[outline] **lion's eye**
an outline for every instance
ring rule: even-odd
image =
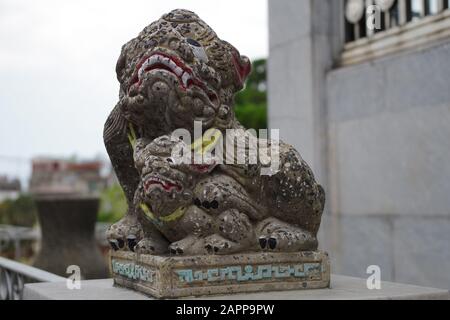
[[[186,40],[191,47],[192,51],[196,58],[200,60],[200,61],[207,62],[208,60],[207,54],[206,53],[204,49],[199,42],[193,39],[189,38],[186,39]]]
[[[187,38],[187,42],[191,45],[197,47],[201,47],[200,43],[193,39],[189,38]]]

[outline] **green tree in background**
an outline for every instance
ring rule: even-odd
[[[31,196],[23,194],[14,200],[8,199],[0,203],[0,224],[6,224],[20,226],[32,227],[36,223],[37,219],[37,210],[34,202]]]
[[[110,186],[103,190],[100,196],[100,207],[98,217],[98,221],[105,222],[117,222],[123,216],[127,209],[126,199],[122,189],[117,183]]]
[[[267,93],[266,70],[266,59],[259,59],[252,62],[252,71],[247,80],[245,88],[235,96],[235,111],[237,119],[247,128],[257,129],[267,129]]]

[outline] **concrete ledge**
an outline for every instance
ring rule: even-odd
[[[375,299],[388,300],[394,299],[407,300],[424,300],[439,299],[450,300],[450,292],[446,290],[387,282],[382,282],[381,290],[371,290],[367,289],[365,279],[336,275],[332,275],[331,280],[331,289],[320,289],[258,293],[251,293],[228,295],[202,297],[197,299],[215,299],[258,300],[371,300]],[[134,291],[123,288],[113,287],[113,279],[103,279],[99,280],[90,280],[82,281],[80,290],[68,290],[65,282],[51,283],[40,283],[26,284],[24,291],[24,300],[153,300],[153,299]]]

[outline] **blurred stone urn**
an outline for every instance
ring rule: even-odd
[[[41,247],[33,265],[39,268],[66,277],[70,275],[66,273],[68,266],[74,265],[79,266],[81,274],[81,279],[93,279],[106,278],[110,275],[108,269],[105,259],[102,255],[97,245],[95,237],[95,227],[100,198],[92,196],[58,194],[60,195],[35,195],[35,200],[38,211],[38,217],[41,229]]]

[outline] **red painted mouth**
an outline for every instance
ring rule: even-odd
[[[144,56],[140,61],[137,66],[131,81],[129,88],[136,84],[141,85],[142,79],[145,73],[154,70],[165,70],[170,72],[179,78],[180,87],[184,90],[192,86],[197,86],[203,90],[211,101],[214,101],[218,99],[217,94],[208,89],[205,83],[201,80],[194,76],[192,69],[185,65],[178,57],[165,54],[166,53],[157,52],[148,56]]]
[[[191,164],[190,166],[192,170],[201,173],[206,173],[212,171],[215,166],[215,164]]]
[[[179,192],[183,190],[182,186],[175,182],[162,178],[154,176],[150,176],[152,177],[147,178],[144,183],[144,188],[145,192],[149,192],[152,187],[161,187],[164,191],[169,192],[170,192],[175,189],[175,190]]]

